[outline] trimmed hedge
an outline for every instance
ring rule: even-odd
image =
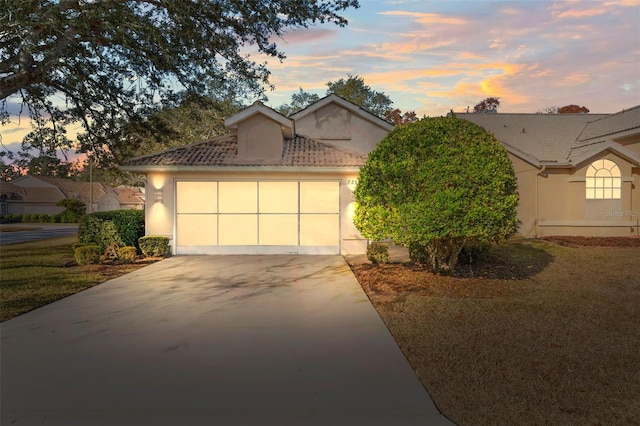
[[[142,237],[138,240],[139,242],[139,246],[143,254],[148,257],[156,256],[160,256],[164,257],[169,254],[169,238],[162,236],[155,236],[152,235],[148,236]]]
[[[389,263],[389,252],[387,243],[377,242],[371,242],[367,248],[367,256],[368,260],[375,264],[381,263],[384,264]]]
[[[78,232],[79,241],[85,243],[93,243],[99,246],[102,252],[108,246],[115,243],[118,247],[129,246],[139,248],[138,239],[144,235],[144,210],[116,210],[114,211],[96,212],[84,216],[79,225]]]
[[[76,248],[74,252],[74,257],[77,263],[80,265],[96,264],[100,262],[100,248],[96,245],[84,245]]]
[[[136,247],[130,246],[126,246],[124,247],[120,247],[118,250],[118,258],[121,262],[126,263],[130,263],[134,261],[135,261],[137,255],[137,251]]]

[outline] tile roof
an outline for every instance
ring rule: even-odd
[[[581,135],[579,136],[578,141],[586,141],[618,133],[629,130],[640,128],[640,105],[635,107],[592,121],[586,125]]]
[[[23,195],[21,199],[22,202],[49,203],[55,203],[67,197],[57,188],[45,187],[23,187]]]
[[[36,176],[40,180],[52,184],[60,190],[64,194],[65,198],[77,198],[86,203],[90,201],[91,183],[89,182],[79,182],[69,179],[55,178],[43,176]],[[97,200],[106,193],[104,186],[98,182],[93,182],[93,200]]]
[[[90,192],[92,186],[90,182],[80,182],[69,179],[57,178],[42,176],[27,175],[16,180],[17,184],[1,181],[0,186],[4,194],[6,189],[17,188],[20,197],[14,199],[19,199],[25,202],[47,202],[45,203],[57,202],[66,198],[73,198],[78,199],[87,205],[91,202]],[[109,187],[100,182],[93,182],[93,202],[96,203],[104,196],[108,194],[113,195],[118,199],[121,204],[142,206],[144,203],[144,188],[124,186],[116,188]],[[40,184],[44,181],[45,185]]]
[[[509,149],[517,155],[521,152],[523,157],[532,159],[541,164],[569,164],[571,150],[579,145],[577,139],[589,123],[609,116],[608,114],[489,114],[480,114],[462,113],[455,116],[476,123],[489,131]]]
[[[122,204],[140,204],[144,202],[145,196],[144,188],[140,187],[122,186],[111,189],[117,196]]]
[[[157,166],[246,166],[317,167],[358,167],[365,164],[367,157],[351,150],[299,136],[284,141],[281,158],[273,160],[247,159],[237,159],[237,139],[230,134],[205,141],[167,150],[162,152],[134,158],[125,162],[124,166],[131,168],[138,166],[150,167]]]
[[[16,193],[22,193],[22,187],[18,186],[6,181],[0,181],[0,193],[2,194],[6,194],[8,195]]]

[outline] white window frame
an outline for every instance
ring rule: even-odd
[[[622,179],[619,167],[614,161],[607,159],[601,159],[592,162],[586,172],[586,182],[585,186],[586,192],[586,199],[591,200],[614,199],[621,199]]]

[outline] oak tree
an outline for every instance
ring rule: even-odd
[[[473,113],[497,113],[497,110],[500,104],[500,97],[488,97],[483,100],[479,103],[474,106]]]
[[[225,93],[230,90],[261,96],[269,82],[269,71],[265,63],[254,61],[243,49],[248,46],[265,55],[282,60],[286,57],[273,40],[288,30],[326,22],[344,26],[348,21],[339,13],[351,7],[359,7],[358,0],[309,0],[302,2],[286,0],[101,0],[2,0],[0,11],[0,117],[5,124],[15,109],[25,108],[39,133],[33,140],[43,151],[72,145],[64,130],[71,123],[80,123],[90,134],[82,150],[90,150],[92,132],[108,133],[120,120],[144,115],[160,101],[168,99],[178,90],[203,95]]]

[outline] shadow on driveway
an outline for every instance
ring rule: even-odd
[[[2,424],[85,425],[288,425],[451,425],[438,411],[344,261],[340,256],[176,256],[97,286],[3,323],[2,328]]]

